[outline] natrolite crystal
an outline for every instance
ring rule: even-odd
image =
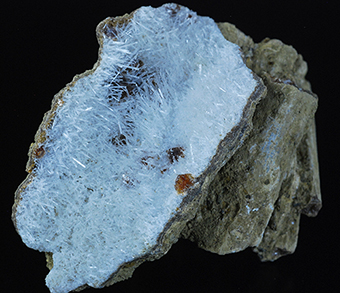
[[[257,104],[266,91],[263,83],[245,64],[239,47],[225,39],[212,19],[198,16],[187,8],[174,4],[166,4],[158,8],[143,7],[124,17],[107,18],[98,25],[97,35],[100,46],[99,58],[93,69],[78,76],[54,97],[52,108],[45,116],[31,147],[27,166],[28,176],[18,189],[12,217],[17,230],[27,247],[48,253],[51,270],[45,281],[51,292],[67,292],[87,286],[99,288],[128,277],[131,273],[126,273],[128,266],[135,267],[145,260],[151,260],[164,254],[177,239],[186,222],[193,218],[198,205],[207,192],[207,187],[221,168],[242,144],[252,126],[251,120]]]

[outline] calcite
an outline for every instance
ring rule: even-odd
[[[27,246],[45,253],[50,271],[45,281],[51,292],[67,292],[91,287],[100,288],[128,278],[137,266],[147,260],[154,260],[165,254],[180,237],[188,238],[207,250],[221,254],[236,252],[251,246],[262,260],[274,260],[283,255],[294,252],[297,242],[300,213],[315,217],[321,205],[314,117],[317,106],[317,99],[304,77],[307,71],[307,65],[293,48],[277,40],[266,39],[258,44],[228,23],[215,24],[211,18],[197,16],[195,12],[176,4],[166,4],[158,8],[143,7],[128,15],[106,19],[97,26],[97,36],[100,47],[98,60],[93,69],[79,75],[53,98],[51,111],[46,113],[29,151],[29,158],[26,168],[29,175],[16,191],[12,218],[17,231]]]

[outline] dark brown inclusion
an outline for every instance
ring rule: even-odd
[[[172,164],[175,162],[173,161],[178,161],[179,157],[180,157],[184,158],[185,157],[184,153],[184,149],[181,147],[176,147],[169,149],[165,152],[167,152],[170,163]]]
[[[124,102],[129,96],[134,94],[136,90],[142,83],[143,79],[143,75],[145,75],[145,71],[141,67],[145,64],[140,60],[136,60],[131,63],[129,68],[120,68],[120,71],[113,81],[108,81],[114,92],[120,92],[119,96],[108,95],[109,102],[111,106],[116,102]]]
[[[45,152],[44,148],[41,146],[40,147],[36,149],[34,153],[36,158],[40,158],[44,156]]]
[[[170,12],[171,17],[175,17],[178,12],[181,8],[181,6],[177,4],[176,4],[175,8],[174,8],[167,6],[168,10],[169,14]]]
[[[126,136],[122,134],[118,135],[111,139],[112,144],[116,146],[126,145]]]
[[[142,158],[141,159],[141,163],[146,166],[153,168],[155,168],[155,165],[150,162],[153,162],[154,160],[158,160],[161,159],[157,156],[156,158],[152,156],[147,156]]]

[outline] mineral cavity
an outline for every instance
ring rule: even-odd
[[[55,97],[52,109],[41,126],[31,153],[31,165],[28,169],[31,173],[18,189],[13,218],[18,232],[27,246],[33,249],[53,253],[53,266],[45,281],[52,292],[68,292],[86,284],[99,289],[121,265],[139,258],[152,250],[165,226],[176,215],[187,193],[212,160],[219,144],[241,120],[244,109],[257,84],[251,71],[245,66],[238,46],[225,40],[213,20],[207,17],[200,17],[188,9],[174,4],[167,4],[159,8],[143,7],[126,17],[104,20],[97,29],[100,46],[99,60],[93,69],[79,76]]]

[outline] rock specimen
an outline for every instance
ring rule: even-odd
[[[307,65],[291,46],[284,45],[281,41],[266,39],[255,45],[251,38],[246,36],[229,23],[220,23],[219,27],[226,39],[239,45],[242,49],[248,67],[262,78],[267,88],[267,93],[258,105],[253,120],[253,129],[243,145],[223,167],[210,185],[208,195],[203,201],[194,218],[187,225],[181,236],[198,242],[199,246],[207,250],[221,254],[236,252],[252,246],[263,261],[274,260],[285,254],[293,253],[296,249],[299,226],[299,221],[301,212],[309,216],[316,216],[321,207],[321,200],[316,143],[314,116],[317,106],[317,96],[311,92],[310,84],[303,78],[307,72]]]
[[[106,19],[97,26],[97,37],[100,45],[99,58],[93,69],[79,75],[53,98],[51,111],[47,112],[30,148],[27,168],[28,176],[16,191],[12,217],[15,226],[24,243],[31,248],[46,252],[48,266],[51,270],[45,281],[51,292],[67,292],[88,286],[99,288],[129,278],[136,267],[146,260],[153,260],[165,254],[180,236],[197,242],[201,248],[222,254],[240,251],[251,245],[263,260],[274,260],[282,255],[293,252],[296,246],[300,213],[315,216],[321,207],[314,123],[317,100],[304,78],[307,69],[306,64],[294,49],[276,40],[265,40],[258,45],[230,24],[215,24],[212,19],[198,16],[187,8],[174,4],[166,4],[159,8],[143,7],[126,16]]]

